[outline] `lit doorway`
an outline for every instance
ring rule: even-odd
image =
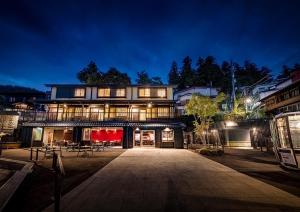
[[[135,132],[134,130],[134,146],[137,147],[151,147],[155,146],[155,131],[153,130],[140,130],[139,128],[136,128]]]
[[[156,146],[155,145],[155,131],[153,130],[142,130],[141,133],[141,146],[148,147]]]

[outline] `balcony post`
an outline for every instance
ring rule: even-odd
[[[58,117],[59,113],[58,115],[59,111],[59,104],[57,104],[57,108],[56,119],[55,121],[58,121]]]
[[[89,107],[89,112],[88,117],[90,118],[88,118],[90,122],[91,120],[91,107]]]
[[[84,116],[84,111],[83,113],[84,109],[84,105],[82,103],[82,114],[80,120],[81,118],[81,121],[85,119],[83,118]]]

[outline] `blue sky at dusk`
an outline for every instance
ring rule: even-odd
[[[280,70],[283,64],[291,65],[300,61],[300,1],[294,0],[246,0],[229,1],[225,0],[189,1],[113,1],[52,1],[30,0],[26,1],[2,0],[0,8],[0,84],[9,84],[26,86],[44,89],[43,83],[77,83],[76,73],[92,60],[96,62],[100,70],[104,71],[113,66],[120,70],[129,74],[133,82],[137,71],[146,70],[152,76],[160,76],[167,83],[167,73],[173,60],[177,61],[180,67],[184,57],[188,55],[192,58],[194,63],[199,56],[204,57],[211,55],[215,57],[218,63],[231,59],[240,63],[248,59],[260,66],[264,65],[273,70],[274,75]]]

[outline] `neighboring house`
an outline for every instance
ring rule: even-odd
[[[186,89],[178,91],[174,93],[174,99],[176,102],[176,108],[178,112],[179,115],[183,115],[185,114],[184,109],[185,106],[191,98],[193,94],[201,95],[204,96],[215,97],[218,95],[218,91],[217,88],[205,87],[191,87]]]
[[[38,105],[34,105],[35,100],[40,99],[45,99],[47,95],[43,92],[34,89],[16,86],[2,86],[4,85],[0,86],[0,101],[1,109],[4,110],[8,110],[21,111],[28,110],[37,109]]]
[[[183,134],[182,129],[184,125],[176,120],[175,107],[175,102],[173,99],[173,87],[166,85],[153,86],[143,85],[117,86],[94,86],[79,84],[49,84],[45,86],[51,87],[51,99],[37,102],[45,105],[46,111],[29,114],[24,113],[22,118],[23,122],[22,139],[28,145],[44,145],[62,141],[67,142],[71,142],[100,141],[122,146],[124,148],[140,147],[142,146],[183,148]]]
[[[276,115],[280,113],[287,112],[291,112],[300,111],[300,78],[298,79],[294,79],[292,83],[289,85],[278,90],[270,95],[267,96],[261,100],[263,106],[266,112],[266,113]]]
[[[246,100],[249,99],[249,102],[246,102],[247,106],[250,110],[255,110],[259,108],[263,108],[265,106],[262,104],[262,100],[266,98],[276,92],[290,85],[298,79],[297,76],[297,71],[294,71],[289,78],[277,79],[270,82],[263,83],[252,86],[243,87],[241,91],[243,96],[246,97]]]

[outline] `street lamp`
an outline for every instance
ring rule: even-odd
[[[252,101],[252,100],[250,97],[246,98],[245,103],[246,114],[247,112],[248,114],[248,106]]]

